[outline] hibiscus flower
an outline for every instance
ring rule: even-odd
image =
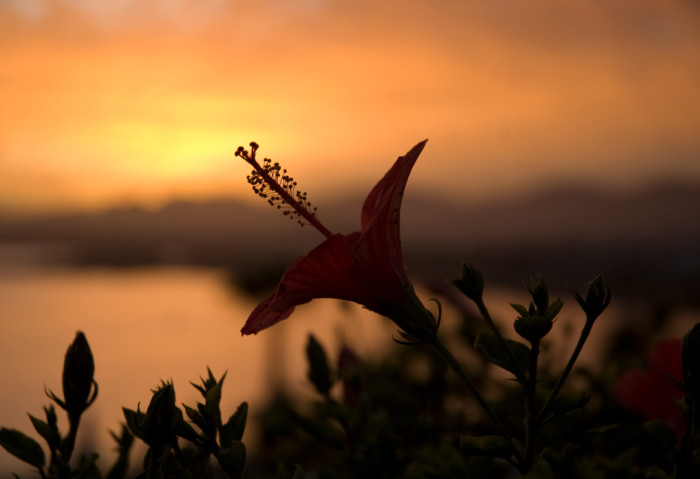
[[[676,385],[681,384],[683,378],[681,361],[682,341],[678,339],[668,339],[656,343],[651,350],[648,363],[648,370],[628,371],[619,378],[616,387],[616,396],[621,405],[627,409],[638,413],[650,420],[655,419],[664,421],[671,425],[678,437],[682,436],[685,430],[685,421],[676,401],[682,399],[683,393]]]
[[[242,329],[242,335],[255,334],[289,317],[297,306],[318,298],[331,298],[352,301],[392,320],[403,330],[402,335],[409,340],[426,340],[434,336],[437,324],[431,313],[426,310],[416,295],[405,269],[400,242],[400,208],[405,186],[412,168],[428,140],[414,146],[405,156],[399,157],[392,167],[370,192],[361,209],[361,230],[345,235],[331,233],[307,207],[306,193],[293,195],[287,186],[297,184],[285,174],[281,175],[279,165],[261,167],[255,159],[256,144],[252,143],[252,155],[241,148],[236,152],[255,168],[251,182],[259,195],[262,188],[264,197],[269,190],[271,204],[282,201],[292,208],[291,212],[318,229],[327,238],[322,243],[292,263],[286,271],[275,291],[254,309]]]

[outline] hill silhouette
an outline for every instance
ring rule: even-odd
[[[402,212],[402,243],[410,274],[426,281],[441,281],[456,276],[463,259],[481,268],[489,281],[515,283],[542,272],[551,282],[586,281],[602,271],[618,292],[668,297],[695,304],[700,303],[700,185],[668,183],[624,194],[573,185],[547,190],[525,197],[478,203],[461,203],[434,196],[407,193]],[[173,201],[155,212],[137,207],[116,208],[100,212],[55,214],[37,217],[0,217],[0,245],[4,245],[4,259],[10,259],[28,245],[49,263],[80,267],[95,266],[119,267],[172,264],[228,268],[241,278],[276,277],[288,262],[324,239],[311,227],[301,228],[264,204],[253,205],[230,199],[207,202]],[[348,232],[358,230],[362,197],[346,198],[320,205],[321,218],[333,231]]]

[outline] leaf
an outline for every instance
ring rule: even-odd
[[[512,444],[506,439],[500,436],[493,435],[481,436],[468,436],[462,435],[459,440],[460,448],[467,453],[472,455],[498,457],[507,459],[512,456],[513,452]]]
[[[561,299],[557,298],[554,302],[551,303],[547,309],[546,313],[546,317],[550,319],[554,319],[559,313],[561,310],[563,306],[563,302]]]
[[[229,419],[220,432],[221,440],[221,445],[225,448],[230,446],[233,441],[241,441],[246,426],[248,410],[248,406],[247,402],[243,402],[239,406],[234,414]]]
[[[529,315],[527,314],[529,314],[528,310],[524,305],[515,303],[510,303],[510,305],[519,315],[524,317]]]
[[[47,443],[50,449],[53,450],[57,449],[59,447],[60,439],[60,434],[55,424],[51,425],[48,423],[29,414],[28,415],[35,429],[39,434]]]
[[[223,382],[223,377],[221,382],[217,382],[209,389],[207,391],[205,399],[205,409],[211,419],[217,424],[220,420],[220,405],[221,393]]]
[[[175,428],[175,435],[183,438],[191,442],[196,443],[196,441],[200,440],[200,437],[191,425],[182,418],[177,421]]]
[[[125,418],[127,427],[135,437],[143,440],[144,436],[142,427],[145,416],[146,415],[138,410],[134,411],[124,407],[122,408]]]
[[[20,431],[13,429],[2,428],[0,431],[0,445],[4,448],[11,454],[23,461],[39,469],[43,468],[45,464],[45,457],[44,452],[40,445],[34,440]]]
[[[475,348],[480,352],[492,363],[512,373],[517,376],[528,369],[530,350],[525,344],[509,339],[505,339],[506,343],[517,363],[513,364],[507,352],[502,348],[502,344],[494,334],[488,333],[479,333],[475,342]]]
[[[228,474],[235,478],[241,477],[243,468],[245,466],[246,456],[245,444],[239,441],[234,441],[230,447],[220,450],[216,455],[216,459],[223,470]]]
[[[202,431],[206,431],[207,427],[207,423],[203,415],[198,411],[185,404],[183,404],[184,409],[186,414],[191,421],[199,427]]]

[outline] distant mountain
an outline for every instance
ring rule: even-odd
[[[560,187],[527,197],[480,203],[461,203],[407,192],[402,211],[402,245],[411,274],[429,281],[451,278],[458,273],[462,259],[481,267],[488,279],[515,284],[541,272],[552,281],[586,281],[602,271],[623,291],[661,292],[695,298],[700,304],[700,185],[665,184],[622,195],[578,186]],[[311,227],[300,228],[264,203],[256,207],[230,199],[205,203],[175,201],[155,212],[133,207],[88,214],[61,214],[29,218],[0,218],[0,245],[30,244],[54,249],[53,261],[74,265],[124,266],[179,263],[230,268],[242,275],[276,270],[324,239]],[[345,198],[322,206],[321,219],[335,232],[357,231],[362,198]]]

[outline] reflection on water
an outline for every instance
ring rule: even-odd
[[[249,400],[252,415],[272,380],[284,379],[287,385],[302,394],[311,392],[305,381],[304,349],[309,332],[313,331],[333,354],[344,337],[363,353],[377,351],[391,339],[391,324],[358,307],[330,300],[316,301],[302,307],[300,315],[256,336],[242,337],[239,331],[255,301],[233,291],[219,271],[194,269],[92,270],[16,269],[0,271],[0,313],[2,332],[0,336],[0,426],[33,432],[27,413],[43,417],[42,407],[50,402],[43,392],[44,386],[60,393],[63,356],[78,329],[86,334],[95,358],[99,396],[84,417],[78,442],[111,458],[112,443],[106,430],[117,430],[122,417],[121,407],[147,406],[151,390],[163,379],[173,379],[179,402],[192,403],[200,398],[189,381],[199,382],[208,365],[217,377],[227,371],[221,412],[232,413],[240,402]],[[28,469],[0,448],[0,475],[5,476],[7,462],[19,473]],[[387,334],[378,334],[378,329],[385,329]],[[66,424],[58,423],[62,430],[66,431]]]

